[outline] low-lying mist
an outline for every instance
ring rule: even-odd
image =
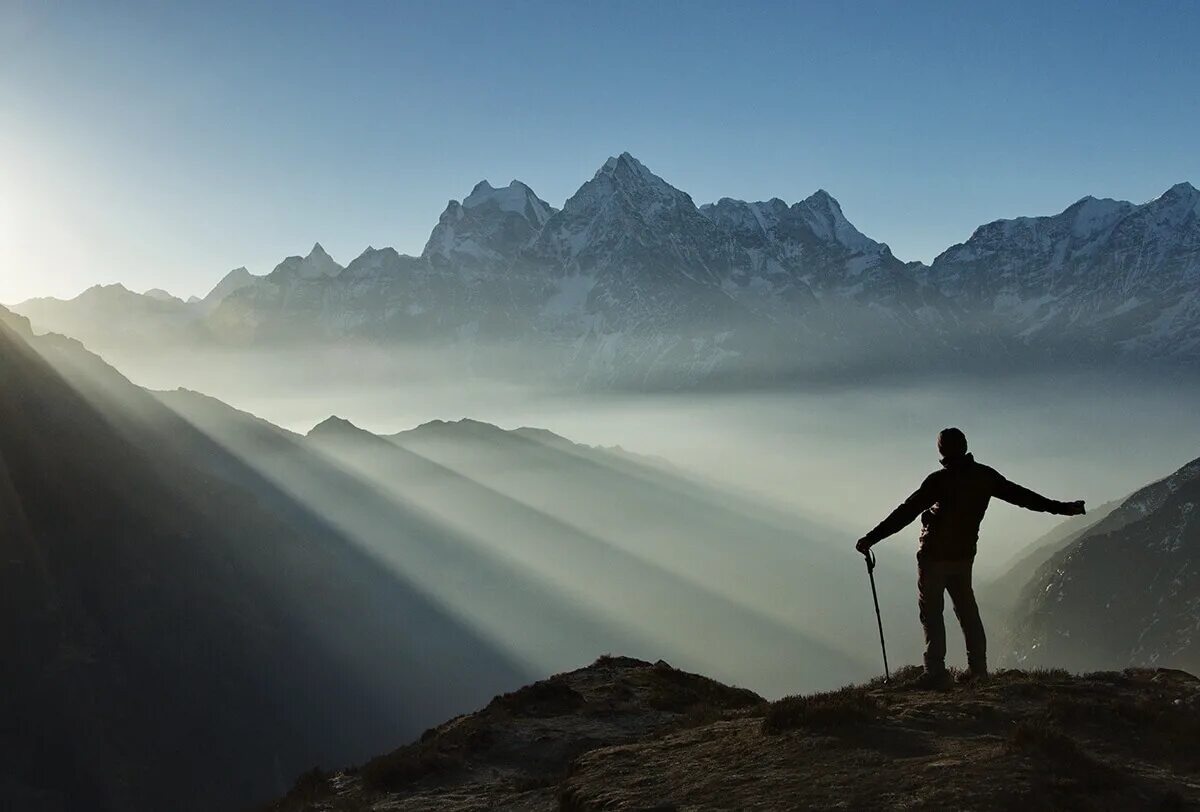
[[[672,479],[703,485],[708,499],[732,500],[719,527],[687,518],[658,522],[655,513],[692,509],[682,502],[635,498],[636,479],[593,498],[576,483],[489,469],[468,447],[403,470],[341,449],[334,460],[396,504],[410,504],[492,567],[512,567],[567,604],[610,625],[595,643],[635,647],[639,656],[672,656],[680,664],[774,695],[871,675],[878,655],[866,577],[851,545],[938,467],[933,436],[948,424],[965,429],[977,458],[997,468],[1011,479],[1058,500],[1084,499],[1095,508],[1175,469],[1199,453],[1200,428],[1192,412],[1200,384],[1119,370],[981,375],[899,374],[869,382],[801,384],[744,390],[606,393],[565,386],[514,384],[477,367],[470,375],[435,353],[361,347],[190,353],[186,368],[170,355],[125,360],[121,368],[137,382],[155,389],[192,388],[302,434],[333,414],[377,435],[391,435],[433,420],[477,419],[506,428],[537,426],[587,446],[618,446],[670,471]],[[553,634],[520,633],[479,594],[464,598],[453,573],[437,568],[437,553],[394,546],[387,524],[357,527],[348,513],[346,532],[535,670],[567,667],[592,654],[584,637],[562,649]],[[898,663],[920,658],[914,582],[915,525],[878,548],[885,626]],[[1060,519],[994,502],[982,530],[977,580],[999,576],[1023,547],[1055,526]],[[837,666],[806,663],[796,686],[789,683],[786,652],[755,658],[755,651],[803,644],[824,645]],[[436,486],[414,475],[431,461],[462,481],[450,488],[440,473]],[[341,506],[312,489],[295,494],[333,516]],[[714,652],[707,638],[747,642]],[[707,628],[688,629],[688,615],[706,618]],[[606,562],[620,562],[621,573],[596,571]],[[753,519],[784,531],[749,529]],[[795,551],[786,552],[789,525],[794,527]],[[984,610],[989,628],[1004,622]],[[624,584],[621,596],[612,594],[610,583]],[[744,529],[726,518],[744,516]],[[951,635],[952,657],[962,655]]]
[[[1200,422],[1193,418],[1200,381],[1154,374],[1137,375],[1126,369],[1000,373],[992,377],[909,373],[875,380],[807,386],[801,383],[759,389],[612,394],[562,386],[521,384],[487,374],[487,368],[459,374],[440,355],[364,346],[284,351],[247,350],[190,354],[184,367],[176,355],[122,357],[121,369],[136,382],[153,389],[188,388],[203,392],[292,430],[304,431],[333,414],[378,434],[395,433],[431,420],[469,417],[507,427],[544,427],[579,443],[621,447],[640,454],[659,456],[692,474],[822,520],[852,536],[868,529],[938,466],[932,439],[939,429],[954,424],[966,430],[976,456],[1022,484],[1058,499],[1083,498],[1092,506],[1119,497],[1193,458],[1200,447]],[[1049,528],[1056,519],[998,505],[987,518],[978,566],[987,572],[1003,565],[1016,550]],[[909,549],[903,537],[889,546]]]

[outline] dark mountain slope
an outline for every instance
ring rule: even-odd
[[[1008,657],[1020,664],[1062,663],[1072,668],[1123,667],[1129,665],[1163,665],[1200,671],[1200,510],[1200,460],[1195,460],[1166,478],[1142,488],[1041,566],[1024,590],[1009,623]]]
[[[1015,555],[1010,564],[999,576],[977,587],[980,602],[987,604],[997,615],[1007,618],[1018,602],[1025,587],[1045,563],[1080,538],[1121,505],[1118,499],[1095,508],[1089,508],[1087,515],[1068,518],[1047,533],[1033,541]]]
[[[74,352],[78,370],[107,368],[72,342],[18,336],[8,318],[0,334],[0,521],[5,530],[0,589],[6,656],[0,669],[4,726],[0,733],[0,792],[12,809],[225,809],[271,793],[282,777],[315,763],[376,750],[404,729],[417,730],[433,705],[446,712],[470,698],[445,680],[447,674],[476,669],[510,685],[519,681],[519,670],[304,509],[280,496],[277,511],[158,440],[172,417],[160,407],[161,423],[137,439],[136,418],[113,419],[121,377],[109,369],[85,397],[30,347],[29,340],[60,357]],[[425,667],[418,637],[432,635],[457,657]],[[150,410],[144,393],[126,382],[128,399]]]

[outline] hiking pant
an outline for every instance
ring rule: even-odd
[[[968,559],[956,561],[918,561],[918,590],[920,619],[923,627],[925,640],[924,664],[928,672],[939,673],[945,669],[946,635],[943,617],[944,593],[948,592],[965,639],[969,669],[983,673],[987,668],[985,634],[971,582],[973,560]]]

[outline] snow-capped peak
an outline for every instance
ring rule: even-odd
[[[486,180],[480,181],[462,202],[462,208],[469,209],[490,205],[494,206],[501,211],[522,215],[541,225],[547,220],[552,212],[551,207],[537,197],[530,187],[514,178],[506,187],[495,188]]]
[[[1129,203],[1108,198],[1102,199],[1087,195],[1062,214],[1072,216],[1071,231],[1077,237],[1089,237],[1099,233],[1110,227],[1135,207]]]
[[[879,250],[882,246],[864,235],[846,219],[837,200],[823,189],[819,189],[804,200],[796,204],[793,208],[799,211],[805,221],[817,236],[829,242],[836,242],[851,250],[865,252]]]
[[[608,158],[596,173],[594,178],[598,178],[604,175],[619,179],[624,178],[636,179],[647,184],[669,186],[664,180],[655,174],[628,152],[623,152],[618,156]]]
[[[1182,182],[1174,185],[1149,205],[1157,204],[1162,205],[1179,206],[1185,209],[1193,209],[1200,214],[1200,190],[1188,182]]]
[[[556,211],[536,195],[530,187],[514,179],[505,187],[497,188],[482,179],[462,202],[450,201],[426,243],[422,256],[439,264],[454,264],[460,267],[494,267],[510,260],[534,237]]]

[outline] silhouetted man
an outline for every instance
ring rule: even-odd
[[[865,554],[873,545],[904,528],[920,515],[923,522],[917,555],[919,613],[925,636],[924,673],[917,682],[920,687],[946,687],[949,681],[945,666],[946,642],[943,615],[943,593],[949,593],[965,639],[969,669],[959,678],[967,682],[987,675],[986,638],[970,579],[980,525],[992,496],[1034,511],[1066,515],[1084,515],[1084,501],[1057,502],[1007,480],[993,468],[977,463],[969,452],[964,432],[954,427],[941,430],[936,441],[943,468],[929,475],[912,495],[855,544],[858,551]]]

